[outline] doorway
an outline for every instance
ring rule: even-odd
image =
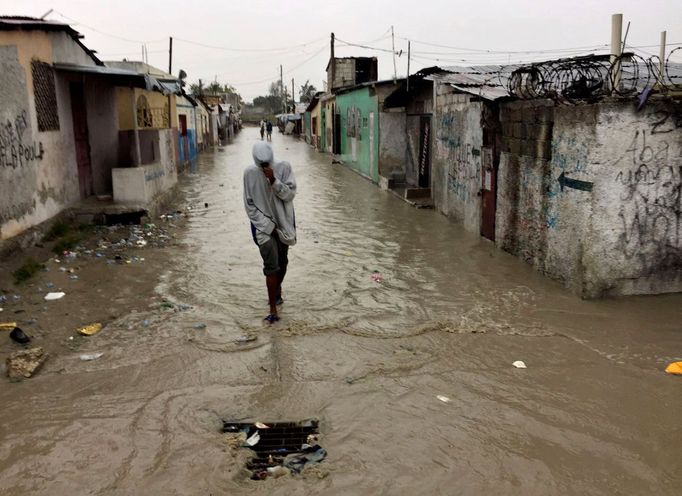
[[[481,176],[482,180],[481,189],[481,209],[482,213],[480,235],[492,241],[495,240],[496,191],[496,172],[493,161],[493,149],[488,147],[482,147]]]
[[[78,172],[80,195],[81,199],[87,198],[93,194],[93,186],[92,167],[90,154],[89,135],[88,130],[84,88],[82,83],[70,83],[70,91],[73,125],[76,159]]]

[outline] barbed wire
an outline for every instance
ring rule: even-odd
[[[661,91],[682,90],[682,64],[673,62],[672,58],[681,55],[682,46],[671,51],[663,62],[655,55],[645,58],[632,52],[624,53],[620,56],[604,55],[589,55],[521,65],[509,73],[499,72],[500,85],[506,86],[511,95],[523,99],[549,98],[567,103],[595,100],[608,95],[626,96],[639,93],[648,88]]]

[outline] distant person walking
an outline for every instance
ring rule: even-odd
[[[265,123],[264,120],[261,120],[260,123],[260,132],[261,140],[265,139],[264,138],[265,127]]]
[[[254,163],[244,170],[244,197],[245,209],[250,221],[253,239],[258,246],[263,262],[263,272],[266,279],[269,307],[269,313],[264,320],[271,324],[279,320],[277,305],[282,305],[282,284],[288,267],[288,249],[296,243],[295,215],[293,201],[296,194],[296,180],[289,162],[274,162],[273,152],[270,144],[257,142],[253,145],[252,154]]]
[[[268,120],[266,123],[267,140],[271,142],[272,140],[272,135],[273,127],[272,123]]]

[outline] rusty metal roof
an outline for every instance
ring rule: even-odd
[[[488,100],[496,100],[500,98],[511,96],[508,91],[507,84],[512,72],[520,66],[517,65],[482,65],[478,66],[454,66],[440,67],[441,72],[428,75],[424,79],[435,81],[444,84],[448,84],[460,91],[475,95]]]

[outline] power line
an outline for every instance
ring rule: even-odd
[[[135,40],[123,37],[102,31],[98,29],[83,23],[56,10],[53,10],[53,12],[70,21],[76,25],[84,27],[99,34],[131,43],[139,44],[143,44],[164,41],[166,40],[151,40],[147,41],[141,40]]]
[[[279,52],[286,52],[291,50],[300,48],[317,43],[327,38],[320,38],[300,44],[287,47],[273,48],[253,48],[255,49],[237,48],[212,45],[174,37],[174,40],[206,48],[238,52],[268,52],[272,53]]]

